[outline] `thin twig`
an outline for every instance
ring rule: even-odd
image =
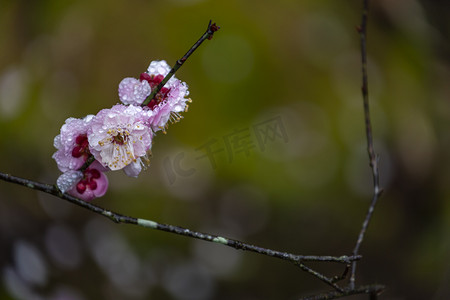
[[[322,281],[331,286],[338,292],[340,293],[344,293],[344,290],[335,283],[332,278],[329,278],[318,272],[312,269],[301,263],[297,263],[297,264],[302,270],[307,272],[318,278]]]
[[[56,186],[37,182],[7,174],[0,172],[0,179],[9,182],[17,184],[36,190],[48,193],[74,204],[106,217],[117,223],[122,223],[131,224],[172,233],[228,246],[233,248],[257,253],[268,256],[277,258],[288,261],[300,266],[304,270],[328,284],[336,288],[332,280],[317,272],[301,264],[309,261],[324,262],[334,262],[338,263],[349,264],[361,258],[361,256],[324,256],[298,255],[265,248],[245,243],[224,237],[195,231],[177,226],[167,224],[163,224],[150,220],[126,216],[105,209],[67,194],[60,191]],[[338,286],[337,290],[342,290]]]
[[[221,28],[214,23],[212,25],[210,20],[206,31],[192,47],[188,51],[182,58],[176,61],[176,63],[165,77],[151,93],[147,98],[142,104],[143,107],[148,104],[162,88],[175,73],[184,63],[190,56],[206,39],[210,40],[213,36],[214,32],[215,32]]]
[[[368,154],[370,162],[370,166],[372,171],[373,187],[374,188],[372,200],[363,223],[355,246],[353,251],[353,255],[358,255],[360,247],[363,241],[365,233],[366,232],[374,211],[375,206],[382,192],[379,183],[378,156],[375,152],[373,142],[373,138],[370,114],[369,105],[368,85],[367,58],[366,42],[367,34],[367,24],[369,0],[363,0],[363,5],[361,25],[357,29],[360,35],[362,71],[362,92],[364,108],[364,112]],[[355,285],[355,276],[357,263],[354,261],[351,268],[352,268],[350,280],[350,289],[353,289]]]
[[[349,269],[349,265],[347,265],[347,266],[342,274],[338,276],[333,277],[332,282],[335,283],[345,279],[346,278],[350,268]]]
[[[371,298],[375,297],[384,291],[385,287],[382,285],[365,285],[367,286],[362,286],[355,288],[345,288],[342,292],[336,291],[330,291],[330,292],[301,298],[298,300],[325,300],[336,299],[348,296],[360,294],[368,294]]]

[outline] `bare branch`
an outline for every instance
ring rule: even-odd
[[[333,278],[329,278],[318,272],[308,267],[301,263],[297,263],[298,266],[303,270],[309,273],[318,278],[322,281],[331,286],[338,292],[340,293],[344,293],[344,290],[340,287],[334,282]]]
[[[290,253],[274,250],[257,246],[220,236],[195,231],[181,227],[167,224],[163,224],[150,220],[126,216],[100,207],[72,196],[66,193],[62,193],[56,186],[37,182],[7,174],[0,172],[0,179],[6,181],[51,194],[57,197],[101,215],[108,218],[114,222],[119,223],[131,224],[172,233],[228,246],[235,249],[248,251],[288,261],[297,265],[303,270],[309,273],[340,291],[343,290],[333,283],[331,279],[303,265],[303,263],[312,261],[321,262],[332,262],[345,264],[349,264],[361,258],[361,256],[325,256],[297,255]]]
[[[357,29],[360,36],[362,71],[362,91],[364,110],[365,123],[367,143],[367,149],[372,172],[373,186],[374,190],[372,200],[363,223],[355,246],[353,251],[353,255],[358,255],[360,247],[363,241],[366,232],[374,211],[375,206],[382,192],[379,182],[379,174],[378,165],[379,157],[375,153],[373,142],[373,137],[369,106],[368,83],[367,60],[367,51],[366,47],[368,10],[369,0],[363,0],[363,5],[361,25]],[[350,280],[350,289],[354,288],[355,285],[356,261],[352,262],[352,268]]]
[[[318,294],[318,295],[303,297],[298,300],[325,300],[336,299],[348,296],[360,294],[366,294],[370,295],[370,299],[377,299],[377,296],[383,292],[385,288],[383,285],[367,285],[365,286],[361,286],[357,288],[345,288],[342,292],[338,291],[331,291],[327,293]]]

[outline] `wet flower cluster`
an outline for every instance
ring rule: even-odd
[[[147,99],[152,92],[171,70],[170,66],[164,61],[152,61],[146,72],[141,74],[139,79],[129,77],[122,80],[119,85],[118,92],[121,104],[117,104],[108,109],[103,109],[95,115],[89,115],[81,119],[73,118],[68,118],[53,142],[57,150],[53,156],[62,174],[57,181],[57,185],[60,190],[87,201],[104,195],[108,187],[108,180],[105,173],[109,171],[123,170],[127,176],[137,177],[143,169],[147,167],[153,138],[158,131],[166,132],[169,122],[173,123],[178,121],[182,118],[180,113],[186,111],[191,100],[187,98],[189,93],[187,84],[173,77],[160,89],[152,99]],[[92,158],[96,159],[86,167],[87,163]]]

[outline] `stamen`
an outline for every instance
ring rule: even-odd
[[[152,157],[152,153],[151,150],[148,150],[146,154],[147,155],[142,156],[141,159],[141,164],[144,170],[146,170],[150,165],[150,158]]]
[[[162,126],[158,126],[159,129],[162,130],[163,134],[167,134],[166,130],[168,126],[167,122],[166,124],[163,128]]]
[[[173,124],[178,122],[184,117],[182,116],[176,112],[171,112],[170,117],[169,121]]]

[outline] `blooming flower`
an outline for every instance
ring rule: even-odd
[[[189,92],[186,83],[182,82],[175,77],[171,77],[165,85],[155,96],[149,103],[147,107],[154,112],[152,116],[149,120],[149,124],[152,128],[154,132],[161,130],[164,132],[168,125],[168,121],[174,122],[178,122],[182,117],[179,113],[187,110],[188,106],[186,102],[191,102],[191,100],[185,97],[189,95]],[[160,61],[152,61],[149,66],[147,72],[141,74],[140,79],[142,81],[147,81],[153,90],[157,86],[171,70],[171,67],[163,60]]]
[[[108,187],[108,180],[104,172],[108,170],[102,166],[98,161],[94,161],[82,174],[81,178],[74,184],[68,192],[71,195],[86,201],[89,201],[93,199],[98,197],[102,197],[106,192]]]
[[[78,170],[84,163],[90,155],[86,133],[94,116],[93,115],[89,115],[82,119],[70,118],[66,119],[65,124],[61,127],[60,134],[55,137],[54,141],[54,145],[57,150],[52,156],[55,160],[59,168],[62,172],[66,172],[69,170]]]
[[[141,157],[145,156],[147,151],[151,149],[153,133],[146,124],[153,112],[145,110],[141,107],[132,105],[127,106],[118,104],[109,109],[103,109],[93,119],[87,135],[91,152],[94,156],[103,166],[107,166],[112,170],[119,170],[136,161]]]
[[[122,80],[119,85],[118,91],[121,102],[128,105],[130,104],[135,105],[141,105],[145,99],[149,96],[151,92],[151,88],[149,82],[144,80],[143,81],[133,78],[129,77]]]
[[[61,190],[86,201],[105,195],[108,185],[108,180],[104,172],[123,169],[127,176],[137,177],[143,168],[149,165],[149,158],[154,132],[161,130],[165,133],[168,121],[175,122],[179,121],[182,117],[180,113],[187,110],[190,99],[186,98],[189,94],[187,84],[172,76],[167,82],[146,105],[142,105],[156,87],[160,84],[171,69],[165,61],[152,61],[146,73],[142,73],[139,79],[127,77],[120,82],[118,90],[120,100],[125,105],[119,104],[114,106],[110,109],[103,109],[96,116],[88,115],[84,119],[68,118],[53,142],[57,151],[52,155],[63,174],[57,179],[57,186]],[[91,165],[80,170],[86,161],[93,156],[95,160]]]

